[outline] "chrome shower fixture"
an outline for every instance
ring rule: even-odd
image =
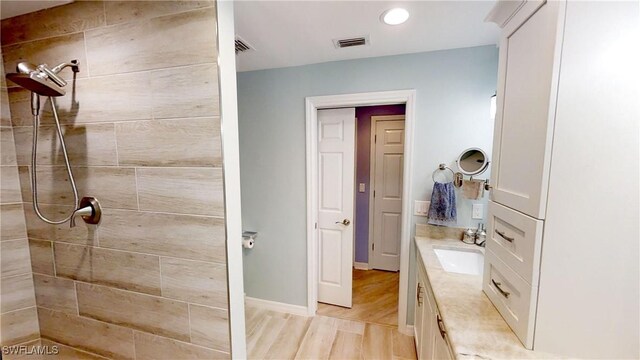
[[[67,63],[62,63],[51,69],[47,64],[42,64],[37,66],[28,62],[22,62],[18,63],[16,69],[17,73],[10,73],[6,75],[8,79],[22,87],[39,95],[53,97],[64,96],[66,92],[62,88],[68,83],[57,75],[60,71],[67,67],[71,67],[74,73],[79,72],[78,60],[73,60]]]
[[[33,128],[33,141],[31,165],[31,182],[34,211],[40,219],[49,224],[56,225],[69,221],[71,227],[75,227],[75,218],[80,215],[86,223],[96,224],[100,221],[101,209],[98,201],[94,198],[86,197],[79,201],[77,189],[70,164],[62,130],[56,108],[54,97],[64,96],[66,92],[62,89],[68,83],[56,74],[67,67],[71,67],[74,73],[79,72],[78,60],[72,60],[67,63],[62,63],[50,69],[46,64],[37,65],[27,62],[21,62],[17,64],[16,69],[17,73],[12,73],[5,75],[8,79],[25,89],[31,91],[31,106],[34,119]],[[51,220],[45,217],[40,211],[38,202],[37,179],[37,160],[38,134],[40,119],[40,95],[49,97],[58,136],[66,167],[67,173],[73,194],[74,202],[74,209],[70,215],[60,220]]]

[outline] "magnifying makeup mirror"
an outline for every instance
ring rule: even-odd
[[[460,155],[456,161],[458,167],[460,172],[465,175],[472,176],[478,175],[483,173],[487,169],[489,164],[489,160],[487,155],[482,149],[478,148],[470,148],[463,151]]]

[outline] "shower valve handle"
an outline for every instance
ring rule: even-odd
[[[81,216],[85,223],[90,224],[99,224],[101,217],[101,207],[97,199],[92,197],[83,197],[80,202],[80,207],[74,211],[71,217],[70,222],[70,227],[73,228],[76,224],[75,220],[77,216]]]

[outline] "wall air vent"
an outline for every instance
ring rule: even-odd
[[[251,46],[245,41],[239,37],[235,37],[235,50],[236,54],[237,54],[251,50],[255,49]]]
[[[360,36],[362,37],[357,37],[342,39],[337,39],[333,40],[335,48],[343,48],[360,46],[369,45],[370,41],[368,36]]]

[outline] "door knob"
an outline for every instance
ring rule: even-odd
[[[346,219],[343,219],[345,220],[334,222],[337,224],[341,224],[347,226],[350,224],[350,220]]]

